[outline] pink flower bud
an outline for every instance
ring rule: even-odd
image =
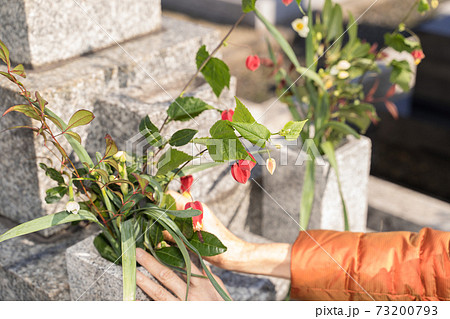
[[[256,55],[252,56],[248,56],[246,60],[246,66],[249,70],[254,71],[258,69],[260,65],[260,58]]]
[[[231,109],[227,110],[226,110],[222,112],[221,116],[222,120],[227,120],[231,122],[232,120],[233,114],[234,116],[234,111]]]

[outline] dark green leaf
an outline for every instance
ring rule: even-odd
[[[193,157],[181,151],[171,148],[170,148],[162,155],[157,164],[158,172],[157,170],[157,175],[162,175],[166,174],[172,170],[178,168],[182,164],[193,159]]]
[[[151,121],[148,115],[142,119],[139,126],[139,130],[141,134],[145,137],[149,145],[157,147],[159,147],[163,144],[163,140],[159,130]]]
[[[51,188],[46,191],[46,195],[45,200],[47,204],[52,204],[57,202],[61,200],[64,195],[67,194],[68,188],[64,186],[59,186],[57,187]]]
[[[173,247],[166,247],[156,250],[155,252],[158,258],[163,262],[171,266],[180,268],[184,269],[186,265],[182,254],[180,250],[176,247],[172,246]]]
[[[228,66],[221,60],[217,58],[212,57],[204,66],[201,71],[206,81],[208,82],[216,96],[219,97],[222,91],[225,87],[229,88],[230,78],[231,78]],[[206,46],[204,44],[197,52],[196,60],[197,68],[200,68],[204,62],[209,56],[209,54],[206,50]]]
[[[210,233],[204,231],[200,231],[203,239],[202,243],[196,233],[189,242],[195,247],[202,256],[214,256],[226,252],[227,248],[223,244],[216,236]]]
[[[191,239],[194,233],[193,226],[192,218],[175,218],[174,221],[176,223],[180,230],[187,239]]]
[[[192,97],[179,97],[170,105],[167,111],[168,116],[172,120],[182,121],[186,121],[192,119],[200,114],[204,111],[213,108],[200,99]]]
[[[147,232],[151,243],[155,248],[163,239],[162,228],[160,224],[150,220]]]
[[[342,10],[340,5],[336,3],[332,11],[331,18],[327,27],[328,32],[327,35],[327,41],[335,40],[339,38],[343,33]]]
[[[121,258],[116,254],[114,250],[105,238],[103,234],[100,234],[94,238],[94,245],[101,256],[107,260],[114,263],[119,264],[121,263]]]
[[[48,166],[43,163],[40,163],[39,166],[45,171],[46,175],[52,179],[60,184],[65,184],[64,178],[63,178],[62,174],[55,169],[50,167],[46,167]]]
[[[198,131],[197,130],[189,129],[183,129],[178,131],[173,134],[169,141],[169,144],[173,146],[182,146],[188,144],[192,139]]]

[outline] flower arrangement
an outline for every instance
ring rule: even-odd
[[[276,55],[269,42],[268,47],[269,58],[261,59],[266,67],[272,68],[279,99],[287,105],[294,121],[309,119],[301,134],[302,140],[312,139],[322,155],[326,155],[338,178],[338,186],[343,206],[345,229],[349,229],[346,206],[342,194],[334,151],[348,134],[359,138],[359,134],[364,134],[371,123],[377,123],[379,119],[374,106],[374,102],[383,102],[394,118],[398,118],[398,112],[394,103],[388,99],[394,95],[397,86],[404,91],[408,91],[413,74],[408,61],[393,59],[386,64],[391,68],[390,81],[392,85],[383,98],[373,98],[380,82],[375,81],[374,86],[366,93],[363,81],[366,77],[374,75],[380,71],[378,63],[386,59],[384,49],[391,48],[399,52],[405,51],[411,54],[416,64],[425,58],[418,36],[406,26],[408,18],[415,8],[420,14],[430,10],[429,0],[418,0],[412,3],[411,8],[393,32],[385,34],[383,46],[379,48],[363,41],[358,36],[358,25],[352,14],[348,12],[348,23],[344,26],[342,7],[329,0],[325,0],[321,13],[313,14],[310,0],[307,14],[300,5],[301,1],[296,0],[303,17],[294,20],[291,25],[300,37],[305,38],[305,67],[301,65],[293,49],[277,29],[256,9],[255,14],[271,34],[290,62],[290,67],[284,68],[282,54]],[[304,185],[300,202],[300,225],[304,230],[308,227],[314,195],[314,152],[307,152],[313,161],[307,161]],[[431,8],[437,7],[439,1],[431,1]],[[287,7],[294,1],[282,1]]]
[[[40,167],[58,185],[46,191],[46,203],[51,204],[69,198],[65,210],[21,224],[0,235],[0,242],[57,225],[85,220],[97,224],[102,232],[94,239],[94,245],[102,257],[114,263],[123,265],[123,300],[134,300],[136,288],[136,247],[145,249],[163,264],[186,275],[188,288],[191,277],[191,264],[188,249],[199,257],[206,275],[224,300],[231,299],[216,281],[200,257],[211,256],[225,252],[226,248],[216,236],[202,230],[203,207],[200,202],[194,200],[190,192],[194,182],[191,173],[232,161],[231,174],[237,182],[246,184],[256,163],[255,157],[246,150],[243,140],[266,150],[272,135],[280,135],[288,139],[297,139],[306,121],[291,121],[277,133],[272,133],[263,125],[258,123],[243,103],[236,98],[236,109],[221,110],[197,98],[183,95],[200,72],[218,98],[230,81],[229,67],[214,55],[224,44],[228,34],[211,54],[202,45],[196,56],[197,71],[184,87],[179,95],[168,107],[166,117],[161,126],[157,127],[148,115],[138,124],[139,131],[146,140],[150,150],[145,156],[138,157],[120,150],[110,135],[105,135],[105,149],[96,153],[95,158],[90,158],[75,128],[89,124],[96,118],[91,111],[82,109],[77,111],[66,121],[52,111],[47,102],[38,92],[31,93],[19,79],[26,77],[24,67],[11,65],[9,49],[0,40],[0,59],[6,66],[6,71],[0,71],[1,75],[16,85],[23,100],[23,104],[10,106],[3,115],[18,112],[29,118],[31,124],[13,129],[29,129],[44,139],[44,146],[50,154],[59,160],[54,168],[40,163]],[[164,128],[171,122],[184,122],[204,112],[220,112],[221,119],[212,124],[207,137],[196,137],[197,131],[190,128],[181,129],[169,137],[163,136]],[[182,194],[192,200],[182,210],[176,210],[175,200],[167,191],[173,179],[180,179]],[[178,149],[190,143],[203,148],[198,154],[191,155]],[[243,0],[244,13],[230,31],[241,21],[246,12],[254,11],[254,1]],[[214,161],[194,166],[188,166],[193,160],[207,154]],[[64,138],[78,158],[73,160],[64,146]],[[257,57],[248,61],[248,68],[257,68],[259,61]],[[163,231],[168,231],[174,242],[170,244],[164,241]],[[270,169],[272,174],[276,164],[271,162]]]

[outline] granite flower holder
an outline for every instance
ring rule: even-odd
[[[278,165],[273,177],[263,168],[263,189],[262,208],[260,212],[261,224],[261,235],[276,242],[294,242],[300,230],[299,219],[300,200],[303,186],[306,153],[299,146],[285,147],[276,152],[271,152],[271,157],[276,159]],[[371,140],[363,136],[359,139],[349,136],[335,151],[343,194],[347,206],[350,231],[366,231],[367,213],[368,205],[367,199],[368,181],[370,169],[371,149]],[[341,200],[339,194],[336,176],[325,156],[322,161],[316,159],[315,176],[315,192],[313,206],[308,229],[321,229],[344,230],[344,221]],[[280,165],[284,161],[286,165]]]
[[[70,295],[72,300],[94,301],[118,301],[122,300],[122,268],[102,258],[97,251],[93,244],[94,236],[91,236],[76,244],[66,250],[66,261],[70,290]],[[289,282],[286,280],[254,275],[240,274],[224,270],[211,266],[212,272],[219,276],[224,283],[233,300],[243,301],[252,300],[260,300],[265,301],[276,300],[280,300],[286,295],[289,288]],[[136,297],[137,300],[152,300],[137,286]],[[152,276],[141,267],[137,268],[145,273],[156,281]]]

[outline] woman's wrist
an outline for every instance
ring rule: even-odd
[[[228,256],[222,262],[221,267],[229,270],[247,273],[274,276],[289,279],[290,277],[290,262],[292,245],[284,243],[258,244],[239,241],[233,248],[233,254]]]

